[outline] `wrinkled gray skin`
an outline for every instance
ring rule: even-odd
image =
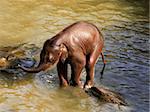
[[[26,68],[22,66],[19,67],[23,69],[23,70],[27,72],[36,73],[41,71],[45,71],[46,69],[51,68],[55,65],[57,64],[57,68],[58,74],[60,81],[60,85],[63,86],[67,86],[69,83],[67,76],[67,65],[70,64],[71,66],[71,72],[72,70],[70,84],[74,86],[81,86],[80,81],[80,76],[83,69],[85,67],[87,75],[86,77],[86,81],[84,87],[90,88],[89,87],[93,86],[94,72],[94,68],[98,58],[100,54],[101,54],[104,65],[102,72],[103,73],[105,65],[104,57],[102,51],[102,49],[104,45],[104,40],[100,32],[96,26],[87,22],[77,22],[73,24],[72,24],[50,39],[49,39],[45,42],[42,50],[40,56],[40,61],[38,66],[33,68]]]

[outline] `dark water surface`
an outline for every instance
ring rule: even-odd
[[[83,91],[73,88],[59,89],[56,69],[47,73],[39,73],[35,76],[34,76],[17,71],[13,74],[0,73],[0,112],[73,112],[149,112],[149,41],[148,0],[68,0],[70,1],[64,0],[0,0],[0,47],[15,46],[23,43],[34,44],[39,47],[39,48],[33,49],[34,47],[26,46],[24,53],[17,55],[25,55],[30,58],[33,57],[39,61],[39,49],[41,47],[46,39],[50,38],[65,27],[70,24],[77,21],[84,20],[94,23],[102,32],[105,38],[105,45],[104,52],[107,64],[103,80],[100,79],[100,73],[102,66],[101,58],[100,57],[96,65],[95,78],[95,84],[98,86],[103,86],[117,92],[121,93],[124,98],[128,102],[129,106],[125,107],[118,107],[118,105],[100,102],[86,95]],[[83,76],[82,80],[85,80],[85,73],[83,70]],[[38,52],[32,55],[31,51]],[[1,58],[4,54],[0,51]]]

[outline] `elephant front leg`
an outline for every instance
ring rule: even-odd
[[[82,86],[80,79],[81,73],[85,65],[85,62],[83,61],[79,63],[77,63],[77,62],[71,65],[72,74],[71,75],[70,85],[74,86],[78,86],[82,88],[83,88],[83,84]]]
[[[60,61],[57,65],[57,69],[60,82],[60,86],[65,86],[63,87],[68,86],[68,82],[67,71],[67,64],[66,63],[64,64],[61,62]]]

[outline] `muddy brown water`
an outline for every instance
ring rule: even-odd
[[[90,97],[81,90],[72,87],[60,89],[58,83],[57,73],[55,69],[51,71],[38,73],[34,76],[30,74],[27,74],[18,70],[14,70],[12,74],[8,73],[0,72],[0,112],[73,112],[149,112],[149,41],[148,0],[75,0],[68,0],[70,1],[62,0],[0,0],[0,44],[1,50],[8,46],[16,46],[20,44],[27,43],[24,51],[18,53],[17,56],[24,56],[38,60],[39,60],[39,53],[44,41],[51,37],[68,25],[76,21],[85,20],[94,23],[102,32],[105,38],[105,45],[104,52],[107,62],[107,64],[103,80],[100,79],[100,73],[102,66],[101,58],[100,57],[96,65],[95,76],[95,86],[103,86],[120,93],[130,105],[125,107],[113,104],[101,102],[96,99]],[[83,71],[82,80],[85,81],[85,72]],[[1,57],[6,53],[0,52]],[[34,43],[37,47],[30,45]]]

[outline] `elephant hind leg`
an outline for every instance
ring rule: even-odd
[[[86,56],[86,66],[85,67],[87,75],[86,76],[86,81],[84,85],[85,90],[86,89],[92,87],[94,83],[94,77],[95,65],[101,52],[101,50],[99,49],[95,49],[92,53]]]
[[[67,75],[67,64],[65,63],[64,65],[62,62],[58,62],[57,67],[58,74],[60,82],[60,86],[68,86],[69,83]]]

